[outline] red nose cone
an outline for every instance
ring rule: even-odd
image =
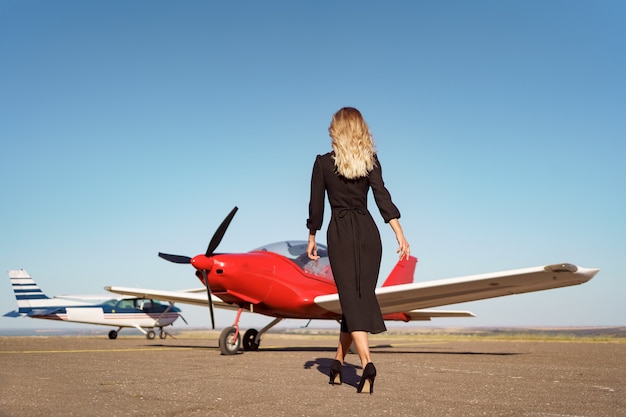
[[[213,261],[212,257],[208,257],[204,255],[199,255],[191,259],[191,264],[198,270],[205,270],[209,271],[211,270],[213,265]]]

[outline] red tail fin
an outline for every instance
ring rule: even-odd
[[[383,287],[386,287],[396,285],[412,283],[413,279],[414,272],[418,259],[412,256],[407,260],[398,261],[394,268],[391,272],[388,277],[383,284]]]

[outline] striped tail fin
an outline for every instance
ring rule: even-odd
[[[29,310],[34,307],[39,307],[49,305],[44,300],[49,300],[51,297],[46,296],[35,282],[25,270],[21,269],[19,270],[10,270],[8,273],[20,312],[27,310]]]

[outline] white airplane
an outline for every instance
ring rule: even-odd
[[[168,335],[162,328],[171,324],[180,316],[180,310],[171,303],[167,305],[150,298],[112,298],[104,296],[65,295],[50,297],[44,294],[36,283],[24,269],[7,271],[18,305],[18,309],[4,314],[5,317],[26,317],[119,327],[117,330],[111,330],[108,334],[109,339],[116,339],[119,331],[123,328],[136,328],[150,339],[155,339],[155,327],[160,330],[160,338],[164,338]]]
[[[243,337],[243,350],[258,350],[262,334],[285,318],[335,320],[341,320],[341,307],[325,245],[318,244],[319,260],[311,261],[306,255],[306,241],[290,241],[274,243],[245,253],[217,253],[216,249],[236,211],[236,206],[216,230],[205,253],[192,257],[159,253],[159,256],[171,262],[193,265],[196,276],[205,287],[199,290],[182,292],[118,287],[105,287],[110,292],[132,296],[156,298],[167,301],[209,306],[214,328],[213,306],[238,310],[234,325],[224,329],[219,340],[220,349],[223,354],[235,354],[241,345],[239,322],[241,312],[248,311],[275,318],[260,331],[249,329]],[[399,261],[381,287],[375,290],[384,319],[401,321],[426,320],[436,317],[472,317],[471,312],[439,310],[433,308],[466,302],[583,284],[593,278],[600,271],[566,263],[559,263],[536,267],[424,282],[413,282],[417,259],[411,256],[409,260]]]

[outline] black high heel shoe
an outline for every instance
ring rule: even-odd
[[[359,384],[357,389],[357,393],[361,393],[369,391],[371,395],[373,392],[373,388],[374,382],[376,375],[376,369],[373,363],[369,362],[366,366],[364,370]]]
[[[341,362],[335,359],[331,362],[330,369],[330,379],[329,384],[333,385],[337,384],[338,385],[342,384],[342,366]]]

